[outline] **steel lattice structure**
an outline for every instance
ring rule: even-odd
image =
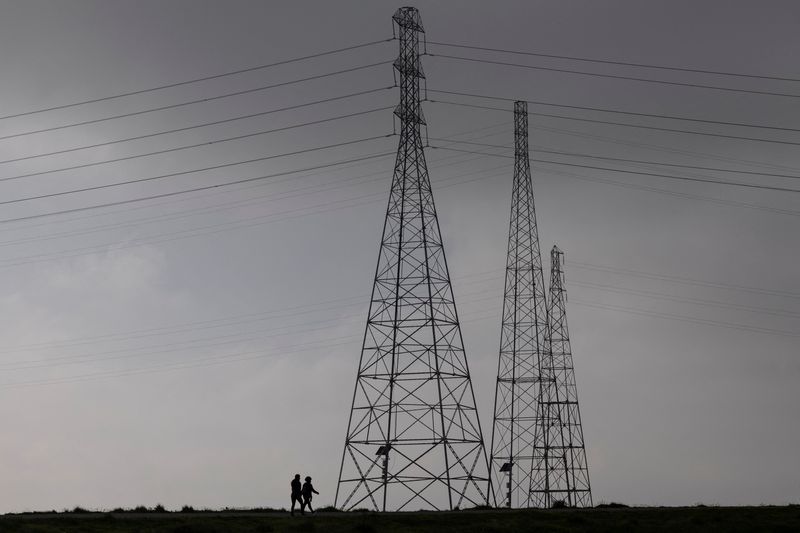
[[[529,507],[532,484],[531,476],[535,465],[533,454],[536,431],[537,408],[548,328],[547,307],[529,158],[527,102],[517,101],[514,105],[514,125],[515,159],[504,298],[491,449],[490,476],[499,504],[509,507]]]
[[[425,508],[448,509],[486,504],[487,460],[427,169],[420,129],[424,122],[420,101],[420,80],[424,77],[419,59],[419,35],[424,32],[417,9],[404,6],[392,16],[399,32],[400,54],[394,65],[400,77],[400,103],[394,112],[400,121],[400,139],[370,306],[337,487],[336,506],[345,509],[366,507],[381,511]]]
[[[563,252],[555,245],[551,252],[551,277],[548,312],[550,321],[548,345],[550,360],[549,370],[553,380],[545,383],[541,392],[540,411],[542,415],[540,421],[543,434],[543,448],[540,454],[539,472],[546,471],[547,475],[545,487],[538,486],[539,491],[533,493],[534,504],[544,507],[550,507],[558,501],[570,507],[592,507],[592,498],[577,391],[566,313],[566,292],[564,288]]]

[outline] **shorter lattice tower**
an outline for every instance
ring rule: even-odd
[[[496,495],[498,505],[506,507],[528,507],[530,503],[531,476],[534,465],[533,450],[537,427],[536,423],[537,407],[548,327],[546,297],[536,217],[529,155],[527,102],[517,101],[514,105],[514,135],[515,157],[503,307],[491,450],[491,487]]]
[[[566,313],[566,291],[564,287],[563,252],[555,245],[551,252],[551,280],[549,294],[549,338],[547,343],[548,359],[546,370],[548,379],[540,391],[537,442],[535,453],[537,457],[531,494],[534,507],[550,507],[561,504],[571,507],[592,507],[592,498],[577,391]]]

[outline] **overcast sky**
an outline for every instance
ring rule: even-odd
[[[203,192],[12,222],[6,220],[130,199],[384,154],[396,149],[397,137],[367,139],[392,133],[393,73],[389,62],[343,74],[161,111],[0,140],[0,428],[0,512],[164,504],[168,507],[286,506],[292,474],[313,475],[320,505],[332,503],[391,176],[392,155]],[[800,501],[800,386],[799,195],[539,163],[533,176],[542,251],[557,243],[566,253],[568,312],[594,501],[662,505],[787,503]],[[391,15],[399,5],[385,1],[31,1],[2,3],[0,117],[237,70],[392,37]],[[800,79],[800,9],[795,2],[688,1],[470,2],[417,2],[430,41]],[[510,160],[429,148],[427,157],[483,429],[490,436],[512,176]],[[800,143],[800,133],[574,110],[530,104],[532,157],[667,174],[798,187],[798,180],[539,155],[536,149],[800,176],[797,145],[664,132],[534,115],[544,113]],[[428,88],[563,104],[800,129],[798,98],[647,83],[428,57],[423,58]],[[160,107],[393,60],[398,43],[388,42],[323,57],[128,97],[0,120],[0,137]],[[429,45],[428,51],[526,64],[800,95],[800,82],[717,76],[501,54]],[[512,146],[511,113],[426,102],[429,137]],[[3,204],[11,200],[351,142],[343,146],[95,191]],[[367,91],[362,95],[233,122],[43,157],[15,159],[138,136]],[[43,172],[354,114],[350,117],[201,147],[58,172]],[[510,103],[429,93],[430,98],[512,109]]]

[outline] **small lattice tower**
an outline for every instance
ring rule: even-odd
[[[491,451],[491,485],[497,498],[497,505],[508,507],[528,507],[530,503],[531,475],[534,468],[533,450],[536,431],[536,416],[548,324],[546,298],[529,157],[527,102],[517,101],[514,105],[514,135],[515,157],[508,250],[505,274],[505,284]]]
[[[543,465],[548,475],[545,490],[533,494],[536,505],[550,508],[559,501],[570,507],[592,507],[591,491],[572,355],[566,316],[566,291],[564,287],[563,252],[555,245],[551,252],[551,280],[549,294],[550,337],[548,344],[551,360],[552,382],[542,390],[542,401],[541,405],[545,447],[542,451]]]
[[[487,458],[484,445],[424,154],[420,129],[424,122],[420,101],[420,81],[424,76],[420,62],[420,36],[424,31],[417,9],[404,6],[392,16],[398,31],[400,54],[394,65],[400,77],[400,103],[394,111],[400,122],[400,138],[367,322],[340,470],[335,505],[341,509],[366,508],[380,510],[454,509],[486,504]]]

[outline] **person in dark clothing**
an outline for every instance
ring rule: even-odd
[[[314,512],[311,506],[312,494],[319,494],[313,487],[311,483],[312,478],[309,476],[305,477],[305,482],[302,486],[303,506],[307,506],[309,510],[313,513]]]
[[[300,474],[296,474],[294,478],[291,482],[291,515],[294,516],[295,504],[297,502],[300,506],[300,510],[301,514],[304,514],[304,504],[302,498],[302,494],[300,478]]]

